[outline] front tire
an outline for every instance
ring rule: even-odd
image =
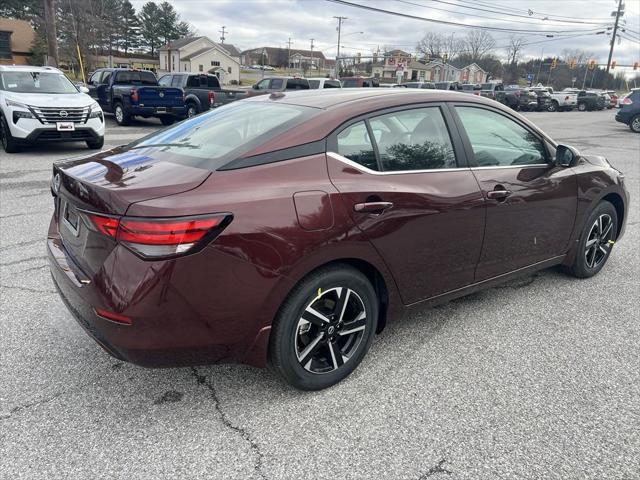
[[[90,140],[86,141],[86,144],[89,149],[102,149],[104,145],[104,137],[99,137],[98,139],[94,140]]]
[[[270,356],[273,367],[284,380],[294,387],[304,390],[320,390],[336,384],[352,373],[366,355],[376,330],[379,302],[375,291],[368,279],[360,272],[352,267],[340,264],[322,268],[310,274],[295,287],[283,304],[274,322],[270,339]]]
[[[603,268],[609,257],[618,232],[618,218],[616,208],[608,201],[601,201],[591,213],[586,221],[578,244],[576,256],[573,265],[568,268],[568,273],[579,278],[588,278],[595,275]]]
[[[552,112],[558,111],[559,109],[559,105],[557,101],[553,101],[548,105],[547,110],[547,111]]]
[[[187,107],[187,118],[191,118],[195,116],[199,113],[197,106],[193,103],[189,103]]]
[[[16,153],[20,151],[20,147],[11,134],[9,127],[3,115],[0,119],[0,142],[3,148],[6,153]]]
[[[582,112],[587,110],[587,107],[585,103],[582,102],[578,104],[578,110]]]
[[[640,113],[639,115],[635,115],[631,120],[629,124],[630,130],[636,133],[640,133]]]

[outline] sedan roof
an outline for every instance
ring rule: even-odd
[[[351,89],[312,90],[285,92],[275,95],[255,96],[246,101],[268,101],[324,109],[331,109],[355,103],[361,100],[368,99],[367,105],[374,101],[377,108],[384,108],[413,103],[418,103],[438,101],[469,101],[470,95],[454,91],[418,89],[392,89],[370,88],[353,88]],[[472,100],[481,103],[496,103],[481,97]]]

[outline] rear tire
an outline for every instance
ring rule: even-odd
[[[199,112],[197,105],[194,103],[189,103],[187,106],[187,115],[186,113],[187,118],[191,118],[197,115]]]
[[[609,257],[617,235],[618,221],[617,212],[614,206],[608,201],[601,201],[591,213],[584,224],[573,265],[566,269],[567,273],[579,278],[588,278],[597,274],[605,265]]]
[[[0,117],[0,143],[2,144],[3,148],[6,153],[16,153],[20,151],[20,147],[19,145],[12,136],[8,126],[4,117]]]
[[[125,110],[122,104],[118,102],[114,104],[114,108],[113,108],[115,119],[118,125],[123,126],[127,126],[130,124],[131,118],[129,114]]]
[[[290,385],[303,390],[320,390],[336,384],[352,373],[366,355],[376,330],[379,302],[375,291],[368,279],[359,271],[347,265],[341,264],[322,268],[305,277],[294,289],[283,303],[274,322],[270,338],[270,357],[273,368]],[[321,318],[310,312],[320,312]]]
[[[554,112],[560,110],[559,108],[559,104],[557,101],[553,101],[548,105],[547,110],[547,111],[552,112]]]
[[[104,145],[104,137],[100,137],[96,140],[90,140],[86,141],[86,144],[89,149],[102,149]]]
[[[162,124],[167,126],[171,125],[175,122],[175,118],[173,116],[169,116],[163,115],[164,116],[160,116],[159,118]]]
[[[638,114],[631,118],[630,122],[629,123],[630,130],[636,133],[640,133],[640,114]]]

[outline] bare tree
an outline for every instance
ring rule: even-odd
[[[561,57],[565,62],[569,62],[570,60],[574,59],[578,65],[582,65],[587,63],[590,58],[594,58],[595,54],[592,52],[588,52],[584,50],[577,48],[571,49],[563,49],[561,53]]]
[[[465,47],[463,40],[456,38],[455,33],[447,34],[443,34],[435,32],[427,32],[424,36],[418,43],[416,47],[417,51],[424,56],[441,58],[446,54],[449,60],[453,60],[457,56],[464,51]]]
[[[490,33],[485,30],[477,29],[469,31],[463,40],[466,53],[468,55],[472,62],[477,62],[491,51],[495,46],[496,42]]]
[[[509,39],[509,44],[506,49],[507,57],[507,62],[511,65],[515,65],[519,59],[521,55],[524,44],[524,40],[522,37],[518,37],[512,34]]]

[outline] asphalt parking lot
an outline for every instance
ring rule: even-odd
[[[640,479],[640,214],[640,137],[614,120],[615,110],[597,112],[529,113],[529,117],[554,138],[589,153],[602,153],[626,175],[632,201],[626,232],[601,274],[589,280],[572,279],[554,269],[435,308],[388,326],[376,340],[362,365],[344,382],[323,392],[305,393],[289,389],[270,371],[235,365],[153,370],[128,365],[109,356],[78,326],[55,293],[46,261],[44,240],[53,207],[48,185],[53,161],[88,152],[82,144],[41,147],[11,155],[0,153],[0,478],[130,478],[311,479],[328,478],[363,479]],[[157,121],[140,122],[130,127],[117,127],[110,117],[105,147],[126,143],[161,127]]]

